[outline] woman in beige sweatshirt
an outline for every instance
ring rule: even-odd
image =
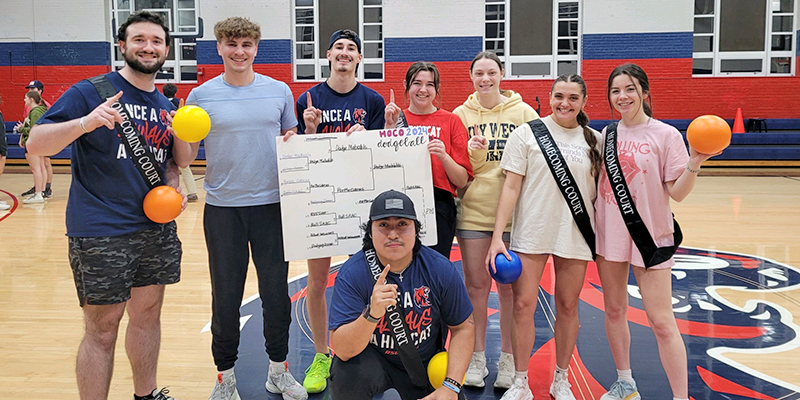
[[[493,52],[481,52],[473,60],[470,69],[470,77],[476,90],[463,104],[454,110],[466,127],[470,138],[468,149],[475,178],[462,194],[457,222],[456,236],[461,250],[466,286],[474,308],[475,328],[475,348],[465,380],[465,385],[483,387],[488,371],[486,365],[485,346],[488,296],[493,283],[484,263],[491,241],[497,207],[505,176],[499,166],[509,134],[519,125],[538,118],[536,111],[522,100],[521,95],[510,90],[500,90],[500,83],[504,74],[503,64]],[[501,355],[498,362],[498,372],[494,385],[498,388],[508,388],[512,385],[515,372],[511,344],[511,326],[513,306],[513,297],[510,285],[497,284],[500,305]],[[508,247],[511,223],[505,229],[504,241]]]

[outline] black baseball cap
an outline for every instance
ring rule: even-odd
[[[357,33],[351,30],[344,29],[338,30],[334,32],[331,36],[328,50],[330,50],[336,41],[340,39],[344,39],[351,40],[356,44],[359,54],[361,53],[361,41]]]
[[[370,210],[369,218],[373,221],[392,217],[407,218],[417,221],[417,217],[412,200],[406,194],[393,190],[389,190],[378,195],[373,201]]]
[[[43,90],[43,85],[40,81],[36,80],[32,80],[25,88],[27,89],[36,88],[40,90]]]

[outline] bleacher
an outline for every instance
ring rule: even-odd
[[[800,119],[769,119],[762,122],[761,130],[765,132],[749,132],[742,134],[733,134],[730,148],[726,149],[722,155],[713,158],[707,162],[706,166],[724,166],[737,167],[760,166],[800,167]],[[7,164],[26,164],[24,150],[18,146],[20,138],[19,134],[13,133],[14,122],[6,122],[5,127],[8,150],[8,157]],[[70,165],[71,148],[67,147],[59,153],[51,157],[54,165]],[[691,120],[664,120],[683,133],[685,142],[685,132]],[[205,166],[205,153],[202,141],[197,159],[191,166]],[[595,129],[600,130],[612,121],[594,120],[589,125]],[[733,121],[727,121],[732,125]]]

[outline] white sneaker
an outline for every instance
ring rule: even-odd
[[[513,355],[509,353],[502,352],[498,361],[497,376],[494,384],[494,388],[509,389],[513,384],[515,373],[515,369]]]
[[[484,379],[488,376],[489,372],[486,366],[486,360],[485,355],[482,356],[474,352],[471,357],[467,372],[466,373],[464,383],[465,386],[480,387],[484,387],[485,385]]]
[[[237,390],[235,377],[232,373],[229,377],[225,378],[222,373],[218,373],[215,385],[209,400],[241,400]]]
[[[549,392],[552,397],[556,400],[576,400],[570,389],[571,385],[569,384],[567,379],[554,379],[550,387]]]
[[[505,392],[501,398],[501,400],[533,400],[534,398],[529,386],[527,378],[523,379],[515,378],[513,385]]]
[[[22,203],[27,204],[37,204],[44,203],[44,199],[41,193],[36,193],[22,200]]]
[[[0,202],[0,210],[8,210],[12,207],[10,205],[4,202]]]
[[[270,368],[265,386],[268,392],[275,394],[282,394],[283,400],[304,400],[308,399],[308,394],[302,385],[298,383],[288,369],[288,364],[284,362],[284,367],[283,371],[275,371],[271,368]]]
[[[608,392],[601,396],[600,400],[640,400],[641,398],[637,388],[635,382],[630,382],[626,380],[618,380],[609,388]]]

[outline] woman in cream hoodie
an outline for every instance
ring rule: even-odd
[[[466,127],[470,138],[468,149],[475,178],[463,193],[458,214],[456,235],[461,251],[467,289],[474,308],[475,328],[475,348],[465,380],[465,385],[483,387],[488,371],[486,366],[485,343],[487,320],[487,303],[492,281],[484,263],[491,241],[497,207],[505,176],[499,166],[509,134],[519,125],[538,118],[536,111],[522,100],[520,94],[507,90],[500,90],[500,84],[504,71],[501,61],[493,52],[481,52],[473,59],[470,69],[470,77],[476,90],[463,104],[454,110]],[[501,352],[498,364],[498,372],[494,385],[498,388],[509,388],[513,384],[514,370],[511,342],[511,327],[513,307],[513,297],[510,285],[497,284],[500,301]],[[511,223],[505,229],[503,240],[508,247]]]

